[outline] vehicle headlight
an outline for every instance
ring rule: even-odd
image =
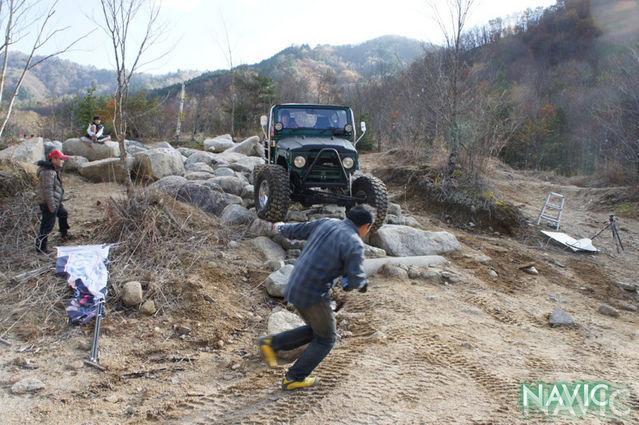
[[[352,132],[353,130],[353,126],[350,124],[346,124],[344,127],[344,131],[348,133]]]
[[[281,131],[284,127],[282,122],[277,122],[274,127],[276,131]]]
[[[294,161],[294,164],[297,168],[301,168],[305,166],[306,162],[306,161],[305,157],[300,155],[295,157],[293,163]]]
[[[349,169],[353,167],[354,166],[354,162],[353,158],[349,157],[344,157],[342,160],[342,165],[343,165],[345,169]]]

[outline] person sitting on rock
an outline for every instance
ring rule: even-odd
[[[85,137],[96,143],[102,143],[105,141],[110,140],[110,136],[103,135],[104,127],[101,123],[101,118],[97,115],[93,117],[93,121],[89,125],[87,129],[87,133]]]

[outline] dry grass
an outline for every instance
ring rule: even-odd
[[[231,230],[220,230],[218,218],[154,192],[139,191],[132,198],[112,199],[103,203],[104,216],[94,222],[90,239],[82,243],[114,243],[110,256],[108,309],[123,309],[117,296],[123,284],[131,280],[139,280],[145,290],[145,299],[153,299],[164,313],[183,307],[188,290],[188,275],[198,264],[201,259],[217,251],[230,240]],[[51,257],[36,254],[34,247],[39,224],[39,212],[34,192],[36,178],[18,167],[3,163],[0,169],[2,197],[2,208],[0,212],[0,231],[3,236],[0,251],[3,259],[0,263],[0,338],[11,332],[12,338],[18,337],[27,340],[44,337],[59,338],[70,331],[66,323],[65,302],[72,294],[60,277],[55,275]],[[19,282],[11,281],[21,272],[44,268],[42,273]]]
[[[109,199],[104,208],[105,216],[94,229],[94,235],[98,240],[115,244],[110,255],[110,285],[117,295],[122,285],[131,280],[139,280],[146,291],[146,298],[156,299],[163,309],[174,310],[179,304],[180,291],[176,282],[183,280],[194,267],[212,251],[219,249],[220,245],[226,242],[226,238],[216,231],[219,227],[218,220],[195,208],[191,208],[157,192],[147,191],[139,191],[131,198]]]

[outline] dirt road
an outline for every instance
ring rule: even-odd
[[[613,423],[593,415],[580,419],[523,417],[519,400],[520,383],[549,382],[605,381],[632,388],[631,416],[615,423],[639,424],[639,295],[618,288],[616,280],[638,283],[639,221],[626,217],[619,221],[626,252],[615,259],[611,236],[594,241],[604,251],[596,256],[571,253],[534,238],[520,241],[491,234],[471,234],[445,227],[435,218],[413,210],[409,211],[429,230],[452,230],[463,245],[462,251],[450,256],[447,270],[455,279],[405,279],[374,275],[367,294],[351,293],[344,295],[346,302],[338,314],[339,342],[317,371],[321,381],[318,387],[286,394],[278,388],[287,364],[271,369],[263,363],[253,340],[265,332],[268,313],[278,302],[265,295],[259,283],[265,274],[244,244],[211,254],[185,281],[192,282],[193,300],[181,311],[146,318],[134,310],[116,310],[108,315],[101,344],[101,362],[109,368],[105,374],[82,366],[92,327],[60,330],[48,338],[18,341],[11,347],[0,346],[0,414],[3,423],[67,423],[294,424],[510,424],[567,423],[600,424]],[[500,167],[494,175],[498,190],[534,221],[549,190],[565,194],[568,200],[563,221],[565,232],[579,238],[594,234],[606,218],[610,189],[591,189],[548,183],[536,177]],[[74,197],[69,206],[76,220],[88,226],[97,216],[96,201],[122,190],[116,185],[90,185],[75,177],[68,181]],[[31,396],[10,394],[12,384],[26,377],[38,377],[47,387]],[[574,318],[574,326],[550,328],[547,316],[558,306]],[[619,318],[597,312],[602,303],[618,309]],[[182,338],[175,333],[175,324],[187,324],[193,331]],[[533,263],[539,274],[531,276],[519,267]],[[82,243],[91,241],[91,230],[80,231]],[[213,301],[200,301],[203,294],[210,294]],[[23,367],[25,362],[38,368]]]

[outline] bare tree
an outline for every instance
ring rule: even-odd
[[[131,79],[140,66],[146,64],[141,62],[143,56],[152,45],[156,44],[163,33],[163,28],[159,27],[158,19],[160,10],[159,4],[152,0],[100,0],[104,19],[102,27],[109,36],[112,42],[117,76],[117,86],[114,98],[114,109],[113,126],[115,135],[119,143],[123,171],[128,195],[133,196],[133,186],[127,160],[127,153],[125,140],[127,128],[127,117],[126,102],[128,98]],[[129,38],[129,33],[134,21],[144,5],[148,7],[142,36],[136,43]],[[137,44],[137,48],[131,48],[133,44]]]
[[[459,131],[458,118],[460,97],[459,90],[459,78],[461,63],[461,56],[462,38],[469,14],[471,10],[478,0],[445,0],[445,11],[439,6],[440,0],[426,0],[433,12],[433,17],[445,38],[446,48],[449,55],[450,76],[448,80],[448,91],[447,95],[448,111],[448,118],[450,130],[449,141],[450,145],[449,170],[453,170],[456,166],[457,157],[459,148]]]
[[[47,55],[36,58],[37,53],[59,34],[70,27],[50,29],[52,19],[56,12],[57,0],[47,9],[46,13],[38,14],[37,8],[42,2],[38,1],[16,0],[0,0],[0,21],[4,34],[4,39],[0,47],[0,55],[2,55],[2,66],[0,70],[0,105],[6,84],[9,52],[11,46],[24,38],[23,32],[27,33],[32,26],[36,27],[35,38],[25,64],[11,93],[6,108],[0,111],[2,123],[0,127],[0,135],[1,137],[10,118],[17,95],[28,72],[41,63],[70,49],[79,41],[89,34],[81,36],[61,49]]]

